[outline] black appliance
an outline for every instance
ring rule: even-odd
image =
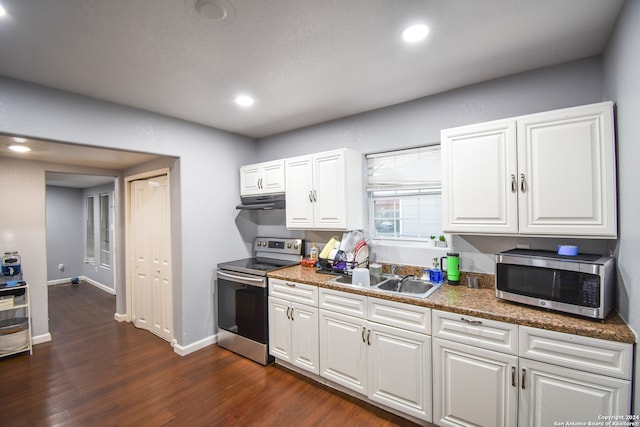
[[[268,272],[301,263],[304,242],[300,239],[257,237],[253,244],[254,257],[221,263],[217,265],[217,282],[216,286],[218,323],[218,345],[265,365],[274,361],[268,352],[268,284],[266,276]]]

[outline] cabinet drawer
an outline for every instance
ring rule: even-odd
[[[520,326],[519,349],[519,356],[538,361],[551,363],[557,365],[605,375],[627,380],[631,379],[633,348],[632,344],[623,343],[534,328],[524,326]]]
[[[423,307],[386,300],[375,298],[369,298],[367,311],[368,315],[368,320],[424,334],[431,334],[431,309]]]
[[[319,306],[320,308],[361,318],[366,320],[367,297],[362,295],[348,293],[329,289],[321,288],[319,292]]]
[[[315,286],[277,279],[269,279],[269,295],[282,298],[290,301],[297,302],[317,307],[318,305],[318,288]]]
[[[433,336],[478,347],[516,355],[518,351],[517,341],[518,339],[518,326],[513,324],[496,321],[453,313],[433,310]]]

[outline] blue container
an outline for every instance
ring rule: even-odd
[[[439,284],[443,283],[444,279],[444,275],[442,270],[440,268],[436,267],[430,270],[429,269],[430,282],[434,284]]]
[[[21,259],[20,255],[16,252],[6,252],[2,258],[2,275],[7,276],[13,276],[21,274]]]

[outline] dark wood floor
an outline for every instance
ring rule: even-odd
[[[264,367],[214,345],[183,357],[177,355],[167,342],[129,324],[114,322],[115,298],[83,282],[80,286],[58,285],[49,288],[49,310],[52,341],[35,346],[33,355],[24,354],[0,359],[0,426],[161,426],[169,424],[180,426],[416,426],[410,422],[323,386],[275,365]]]

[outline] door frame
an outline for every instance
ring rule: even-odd
[[[131,258],[133,248],[132,233],[131,197],[132,193],[131,189],[133,181],[144,180],[163,175],[167,175],[169,186],[169,196],[172,200],[172,189],[170,168],[160,168],[125,177],[124,179],[125,195],[124,201],[125,205],[125,272],[126,298],[126,314],[120,319],[132,323],[132,298],[133,292],[131,275],[134,271],[134,267]],[[172,346],[175,340],[175,322],[173,298],[173,288],[175,284],[173,281],[173,238],[170,246],[171,250],[172,286],[171,304],[172,318],[171,336],[169,342]]]

